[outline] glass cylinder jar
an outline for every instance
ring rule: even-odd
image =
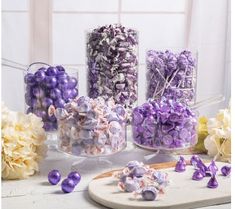
[[[87,33],[87,41],[86,45],[87,51],[88,80],[88,93],[89,97],[94,98],[101,96],[106,100],[110,98],[114,99],[115,103],[124,105],[127,108],[131,108],[137,104],[137,91],[138,69],[138,34],[136,30],[130,29],[118,24],[113,25],[108,25],[97,28]]]
[[[126,125],[127,113],[125,109],[120,105],[115,104],[113,100],[105,101],[103,98],[99,97],[95,99],[92,99],[88,97],[81,97],[77,99],[67,104],[66,104],[64,108],[56,108],[54,114],[58,121],[59,150],[77,156],[101,156],[106,155],[113,154],[122,150],[126,147]]]
[[[177,101],[172,100],[162,97],[161,99],[155,100],[150,100],[141,106],[137,107],[133,110],[132,121],[132,131],[135,144],[148,149],[165,150],[174,150],[187,148],[192,146],[197,143],[197,117],[195,113],[186,105]]]
[[[151,98],[158,99],[163,96],[170,99],[178,100],[181,102],[191,105],[195,103],[196,99],[197,63],[197,53],[193,51],[185,50],[177,50],[169,50],[161,51],[151,50],[147,51],[146,61],[147,69],[147,98]]]
[[[32,63],[27,70],[24,71],[25,95],[26,113],[33,113],[42,118],[44,125],[44,129],[47,131],[52,131],[57,130],[57,121],[55,116],[48,116],[48,108],[52,105],[58,108],[62,108],[68,102],[78,96],[78,71],[74,69],[66,69],[59,65],[54,67],[44,63],[39,62],[35,63]]]

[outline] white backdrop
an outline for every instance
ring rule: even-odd
[[[73,67],[79,69],[79,77],[80,85],[79,89],[80,95],[86,95],[85,37],[85,30],[106,24],[119,22],[126,26],[136,28],[139,32],[140,47],[139,86],[139,90],[138,100],[139,104],[144,103],[146,82],[145,79],[145,53],[147,49],[172,48],[181,47],[179,48],[192,47],[197,49],[199,54],[197,95],[199,100],[218,94],[223,94],[226,98],[225,102],[201,110],[204,114],[213,115],[218,108],[226,106],[230,97],[230,65],[231,61],[230,54],[230,0],[98,0],[39,0],[2,0],[2,57],[27,65],[34,61],[44,61],[53,64],[60,64]],[[23,75],[21,71],[6,67],[2,67],[2,100],[11,108],[22,111],[24,110]]]

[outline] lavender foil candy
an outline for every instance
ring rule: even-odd
[[[194,145],[197,141],[197,118],[194,112],[186,105],[177,101],[167,99],[163,97],[162,99],[154,100],[150,100],[142,105],[134,108],[132,116],[132,129],[134,141],[138,144],[144,146],[152,148],[174,149],[179,148],[186,148]]]

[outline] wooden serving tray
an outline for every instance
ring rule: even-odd
[[[168,162],[166,163],[155,164],[149,165],[156,169],[161,169],[169,174],[169,178],[171,182],[167,188],[165,194],[160,194],[155,201],[143,201],[141,197],[135,198],[132,193],[128,193],[120,191],[117,186],[117,182],[112,176],[112,172],[119,170],[119,169],[104,173],[95,177],[90,183],[88,189],[90,197],[95,201],[107,207],[115,209],[182,209],[186,209],[195,208],[219,204],[227,203],[231,202],[231,178],[222,176],[219,170],[217,178],[219,184],[218,188],[214,189],[207,188],[207,183],[211,177],[206,177],[200,181],[196,181],[192,180],[192,175],[195,169],[190,165],[186,166],[186,171],[182,173],[178,173],[174,171],[175,163],[177,162]],[[220,168],[226,163],[216,162],[216,165]]]

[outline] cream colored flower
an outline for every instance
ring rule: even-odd
[[[41,150],[45,150],[44,141],[46,137],[44,129],[42,128],[43,126],[42,120],[36,116],[32,114],[27,115],[22,113],[16,112],[10,110],[6,107],[2,105],[2,125],[1,123],[2,141],[1,143],[2,147],[2,179],[22,179],[34,174],[38,169],[38,162],[41,158],[42,154]]]
[[[210,134],[209,137],[208,135],[204,141],[205,148],[206,148],[208,152],[206,153],[210,156],[213,157],[217,155],[219,151],[220,147],[220,138],[218,138],[214,135],[211,136]]]
[[[231,120],[230,109],[222,109],[224,110],[219,110],[219,111],[215,118],[212,118],[208,120],[207,126],[209,135],[207,137],[204,142],[205,147],[208,151],[208,155],[209,155],[216,158],[214,159],[219,159],[223,161],[231,161]]]

